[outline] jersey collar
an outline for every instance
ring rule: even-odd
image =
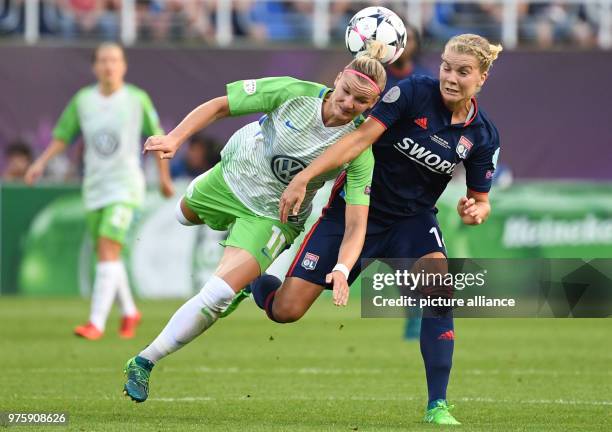
[[[463,128],[467,127],[471,125],[476,125],[480,123],[480,118],[478,105],[476,97],[472,97],[471,102],[472,102],[472,106],[468,114],[468,118],[466,120],[463,124],[451,124],[452,113],[445,105],[441,94],[438,91],[438,100],[441,107],[443,108],[445,113],[444,120],[447,126],[450,126],[458,128]]]
[[[319,94],[319,98],[324,99],[326,99],[325,98],[329,92],[331,92],[333,89],[327,87],[323,87],[325,88],[322,88]]]
[[[98,96],[105,100],[110,100],[114,98],[118,95],[123,93],[124,89],[126,88],[126,84],[124,82],[119,88],[112,93],[108,95],[104,95],[99,84],[94,84]]]
[[[479,112],[478,110],[478,106],[477,101],[475,97],[472,97],[471,101],[472,105],[468,114],[466,121],[462,127],[466,127],[473,123],[476,118],[477,117]]]

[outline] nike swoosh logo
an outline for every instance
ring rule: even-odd
[[[285,123],[285,125],[289,128],[299,132],[299,129],[295,128],[291,122],[292,121],[288,120]]]
[[[267,249],[265,248],[261,248],[261,250],[262,254],[268,258],[268,259],[272,259],[272,258],[268,253]]]

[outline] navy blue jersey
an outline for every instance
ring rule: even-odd
[[[476,192],[486,193],[490,189],[499,149],[499,136],[496,128],[483,111],[479,110],[475,98],[473,102],[474,112],[466,123],[451,124],[452,113],[445,107],[439,89],[439,80],[419,75],[409,77],[387,91],[381,100],[370,113],[370,117],[388,128],[373,146],[375,161],[371,193],[370,221],[385,226],[401,218],[432,210],[451,178],[455,167],[461,162],[465,166],[467,187]]]

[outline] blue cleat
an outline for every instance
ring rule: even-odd
[[[420,337],[421,321],[421,317],[412,317],[406,319],[404,333],[404,339],[409,340],[418,340]]]
[[[129,397],[134,401],[138,403],[144,402],[148,396],[150,373],[155,364],[139,355],[128,360],[125,367],[124,372],[127,378],[127,381],[124,386],[124,394]]]

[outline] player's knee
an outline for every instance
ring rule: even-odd
[[[97,249],[98,261],[116,261],[120,259],[122,247],[122,244],[114,240],[104,237],[100,237],[98,240]]]
[[[274,302],[272,309],[273,316],[275,321],[279,323],[291,323],[297,321],[304,315],[305,311],[301,306],[295,304],[287,303],[278,303]]]

